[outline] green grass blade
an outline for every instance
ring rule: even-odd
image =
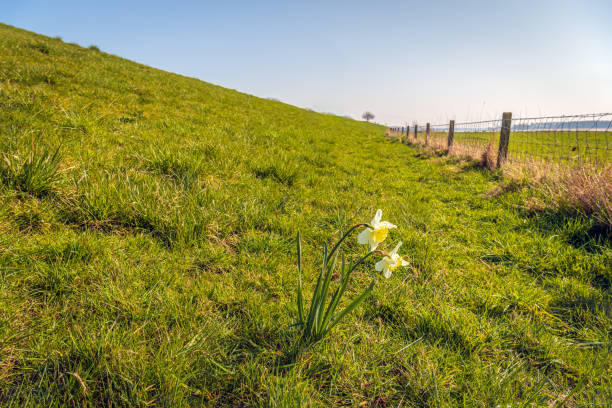
[[[298,314],[299,322],[303,324],[304,318],[303,305],[302,282],[301,254],[301,235],[298,231],[297,240],[297,252],[298,274],[297,299],[298,309]]]

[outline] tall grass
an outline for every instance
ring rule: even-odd
[[[12,152],[5,150],[0,152],[0,179],[5,185],[23,192],[32,194],[38,196],[42,196],[51,193],[58,182],[58,172],[62,158],[59,147],[52,149],[45,146],[37,148],[31,148],[22,153]]]
[[[515,169],[508,172],[509,177],[526,179],[533,189],[537,191],[535,204],[532,208],[539,211],[559,211],[570,214],[577,214],[592,219],[597,226],[606,230],[608,235],[612,238],[612,171],[609,166],[601,168],[590,166],[571,167],[557,166],[553,167],[536,164],[520,171]]]
[[[559,187],[561,191],[559,201],[562,206],[575,210],[593,218],[600,224],[612,229],[612,170],[609,166],[601,169],[591,169],[579,168],[569,170],[564,182]]]

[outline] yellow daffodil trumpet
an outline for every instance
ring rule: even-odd
[[[369,245],[371,251],[375,250],[386,238],[390,229],[398,228],[397,226],[387,221],[382,221],[382,210],[378,209],[374,217],[368,227],[358,235],[357,240],[359,244],[365,245]]]

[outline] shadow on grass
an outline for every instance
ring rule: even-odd
[[[427,313],[415,315],[411,315],[401,310],[385,305],[371,305],[367,310],[366,315],[370,320],[375,321],[383,322],[391,326],[400,336],[404,337],[407,341],[412,342],[423,340],[434,346],[441,344],[457,352],[466,357],[471,355],[477,349],[477,345],[474,344],[447,319],[440,316]]]
[[[438,150],[428,149],[419,152],[414,155],[415,158],[423,159],[427,159],[439,157],[443,157],[447,155],[447,151],[445,150]]]
[[[609,297],[599,295],[594,293],[588,294],[584,294],[568,293],[561,297],[556,299],[549,304],[549,309],[551,313],[570,325],[579,329],[586,326],[602,326],[597,316],[600,312],[608,316],[612,316],[612,304]]]
[[[273,163],[268,165],[257,166],[252,169],[254,175],[259,179],[271,179],[288,187],[292,187],[298,178],[298,173],[297,168],[292,168],[287,165]]]
[[[15,375],[0,388],[0,401],[10,401],[20,406],[24,406],[34,403],[43,406],[67,405],[100,406],[110,406],[126,404],[130,405],[135,404],[138,398],[135,392],[135,386],[126,373],[117,370],[117,364],[108,360],[113,350],[107,347],[101,348],[91,348],[83,347],[79,349],[74,349],[66,353],[53,353],[46,357],[25,365],[18,364],[14,369]],[[23,385],[31,385],[33,391],[24,392]],[[80,377],[87,373],[86,382]]]
[[[575,368],[563,362],[562,356],[556,354],[544,344],[539,341],[537,337],[532,334],[527,332],[514,331],[506,333],[504,337],[506,341],[503,347],[511,350],[527,361],[533,367],[548,376],[558,375],[570,383],[571,386],[575,386],[578,379],[579,372]]]
[[[171,219],[147,203],[143,204],[139,207],[132,205],[96,197],[82,195],[56,201],[60,220],[65,224],[79,229],[121,234],[134,233],[147,233],[167,248],[171,248],[182,243],[187,244],[196,238],[202,236],[205,226],[201,223],[191,220],[187,223],[176,217]]]
[[[591,253],[599,253],[612,247],[612,229],[599,223],[594,219],[578,214],[562,210],[545,209],[545,210],[526,210],[522,210],[522,215],[532,221],[532,225],[536,227],[541,233],[548,235],[554,233],[561,235],[567,243],[575,248]]]
[[[560,276],[566,276],[577,273],[568,267],[576,258],[575,254],[569,254],[557,257],[553,257],[547,256],[545,250],[535,254],[513,253],[511,249],[502,250],[500,252],[481,256],[481,260],[490,264],[501,265],[510,268],[515,268],[520,271],[533,276],[537,282],[542,283],[547,277]],[[612,273],[605,266],[606,258],[603,256],[599,258],[593,258],[593,262],[589,266],[581,271],[583,277],[595,288],[603,290],[607,290],[611,287]]]

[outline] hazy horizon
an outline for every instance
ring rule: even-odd
[[[87,46],[94,43],[104,51],[148,65],[262,97],[275,98],[293,105],[360,119],[363,110],[373,111],[377,123],[399,125],[416,121],[438,123],[453,119],[466,121],[498,118],[501,111],[512,111],[516,117],[612,111],[612,61],[611,28],[612,6],[604,1],[581,2],[523,1],[507,4],[438,2],[434,4],[384,2],[375,5],[364,2],[311,2],[304,4],[228,2],[223,4],[187,2],[173,8],[162,2],[131,2],[127,6],[116,0],[94,5],[68,1],[51,3],[29,0],[5,5],[0,22]]]

